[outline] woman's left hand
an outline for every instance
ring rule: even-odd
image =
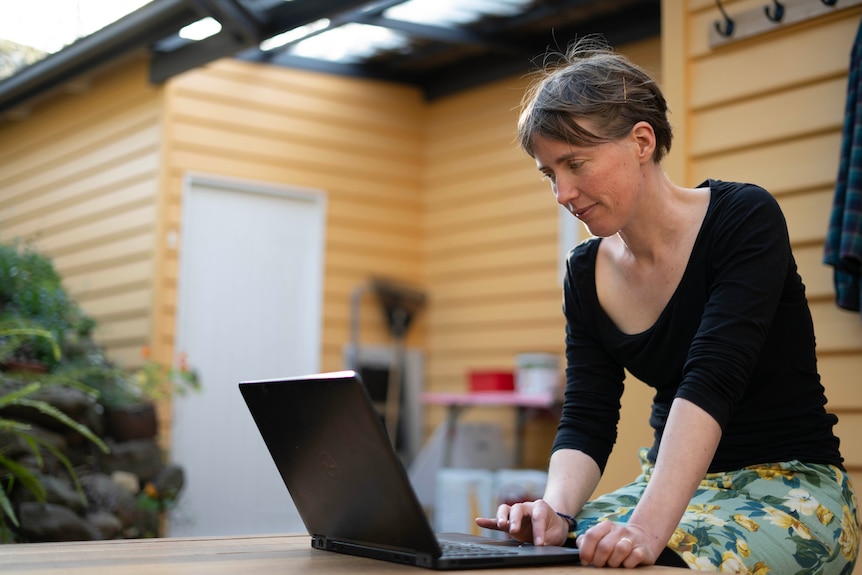
[[[577,545],[580,550],[581,562],[601,568],[602,566],[617,567],[621,566],[631,568],[641,565],[650,565],[654,564],[662,549],[655,550],[655,540],[639,527],[611,521],[603,521],[592,527],[577,538]]]

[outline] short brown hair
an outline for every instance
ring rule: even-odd
[[[646,121],[652,126],[656,137],[656,148],[652,157],[657,163],[671,150],[672,130],[667,117],[668,110],[664,96],[654,79],[644,70],[613,50],[601,37],[587,36],[573,43],[559,63],[544,68],[524,96],[518,126],[518,136],[521,147],[532,156],[534,152],[533,138],[537,136],[584,146],[595,145],[625,137],[637,122]],[[589,119],[597,123],[599,134],[592,133],[578,124],[578,119]]]

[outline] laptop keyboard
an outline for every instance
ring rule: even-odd
[[[497,547],[463,543],[443,542],[441,545],[443,556],[447,558],[456,557],[495,556],[517,555],[516,551],[502,547]]]

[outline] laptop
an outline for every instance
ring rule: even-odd
[[[435,534],[358,373],[351,370],[300,377],[240,382],[239,389],[281,476],[311,537],[314,548],[440,570],[570,563],[579,563],[578,549],[568,547],[542,546],[466,534]]]

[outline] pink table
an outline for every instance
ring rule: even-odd
[[[448,466],[450,459],[451,447],[457,427],[457,419],[465,409],[477,406],[487,407],[492,406],[511,407],[516,409],[515,461],[519,466],[522,462],[523,440],[523,432],[525,424],[531,413],[537,410],[551,410],[559,404],[558,399],[554,393],[530,394],[503,391],[495,392],[483,392],[461,393],[427,392],[422,394],[421,398],[423,403],[431,405],[441,405],[447,407],[447,437],[443,465]]]

